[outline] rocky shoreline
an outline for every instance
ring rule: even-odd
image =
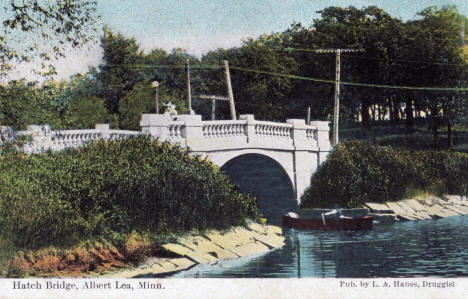
[[[395,202],[377,203],[366,203],[365,205],[370,211],[370,215],[372,215],[376,221],[388,223],[399,221],[409,221],[429,219],[438,219],[453,216],[465,215],[468,214],[468,199],[466,196],[452,195],[444,195],[439,197],[431,195],[419,198],[407,199]]]
[[[136,268],[113,273],[105,276],[116,278],[133,278],[151,276],[167,276],[180,271],[186,270],[199,264],[215,264],[221,261],[256,255],[277,248],[284,246],[284,238],[280,227],[252,222],[247,227],[237,226],[225,232],[221,232],[213,230],[203,233],[198,234],[194,233],[177,239],[176,243],[169,243],[161,246],[167,253],[174,257],[152,257],[146,260]]]

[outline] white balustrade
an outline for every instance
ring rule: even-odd
[[[246,121],[205,121],[202,125],[202,136],[206,138],[224,138],[229,137],[244,136],[246,135],[245,128]]]
[[[252,147],[285,150],[328,151],[330,147],[328,133],[328,122],[312,122],[310,126],[305,124],[304,120],[291,119],[284,123],[261,121],[255,120],[253,115],[241,115],[240,120],[230,120],[202,121],[200,115],[181,115],[178,120],[167,119],[164,115],[146,114],[142,116],[142,131],[116,130],[111,130],[107,124],[97,124],[96,129],[76,130],[51,130],[49,126],[29,126],[27,131],[20,131],[14,134],[19,135],[28,135],[32,137],[32,141],[25,145],[24,150],[28,152],[40,152],[48,149],[55,150],[78,147],[98,139],[107,139],[112,140],[132,137],[141,134],[148,134],[161,140],[179,144],[183,147],[189,147],[195,151],[201,151],[220,150],[230,148],[240,149]],[[0,135],[5,136],[12,133],[3,126]]]
[[[118,139],[122,139],[129,138],[137,136],[141,134],[142,133],[138,131],[124,130],[110,130],[109,133],[109,139],[113,140]]]
[[[170,142],[175,142],[179,141],[184,138],[183,137],[182,134],[182,130],[184,126],[184,122],[179,121],[177,122],[172,122],[168,127],[168,131],[167,140]]]
[[[263,122],[255,122],[255,134],[264,137],[273,137],[286,138],[290,139],[292,138],[292,134],[293,126],[289,124],[276,123],[272,122],[265,122],[261,121]]]
[[[317,129],[306,129],[306,138],[312,140],[317,140]]]

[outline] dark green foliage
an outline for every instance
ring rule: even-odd
[[[247,217],[257,218],[258,212],[254,198],[241,194],[221,171],[208,160],[191,156],[172,145],[141,136],[137,138],[114,141],[100,141],[79,149],[29,156],[15,152],[0,156],[0,234],[13,241],[18,248],[52,245],[67,245],[93,237],[111,238],[119,233],[128,233],[134,230],[162,235],[187,231],[191,229],[223,228],[243,224]]]
[[[143,114],[146,113],[155,113],[155,101],[156,91],[154,87],[151,87],[151,82],[145,81],[136,83],[132,90],[124,97],[119,100],[119,114],[120,118],[119,124],[121,129],[136,130],[141,130],[140,122]],[[166,85],[160,84],[158,92],[160,113],[164,113],[165,109],[164,105],[166,101],[171,101],[172,104],[176,105],[176,108],[179,112],[184,109],[184,105],[183,101],[175,97],[170,96]]]
[[[94,128],[96,124],[101,123],[107,123],[116,122],[108,112],[105,106],[104,100],[99,98],[95,96],[89,97],[78,97],[73,99],[70,104],[68,108],[64,114],[64,122],[67,128],[84,129]]]
[[[468,194],[468,154],[446,151],[413,151],[397,149],[386,146],[375,146],[356,141],[347,141],[338,145],[330,154],[327,160],[319,169],[312,179],[311,185],[302,196],[302,207],[333,207],[334,203],[346,207],[357,207],[366,202],[381,202],[401,200],[409,191],[416,190],[439,194],[445,193],[454,194]]]

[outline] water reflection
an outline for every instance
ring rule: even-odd
[[[194,273],[201,277],[326,277],[350,278],[438,276],[446,277],[468,276],[468,266],[466,262],[468,255],[465,249],[468,245],[468,236],[465,227],[467,216],[457,216],[438,220],[427,220],[389,225],[376,225],[372,231],[342,232],[302,231],[294,230],[284,230],[288,241],[283,248],[249,259],[244,259],[242,264],[232,266],[228,264],[221,267],[194,268],[189,272],[178,273],[177,277],[194,277]]]

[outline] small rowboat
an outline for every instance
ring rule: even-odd
[[[357,218],[344,217],[332,218],[302,218],[298,216],[294,213],[289,213],[283,216],[283,226],[290,228],[300,229],[321,230],[368,230],[372,229],[373,225],[373,217],[368,215]]]

